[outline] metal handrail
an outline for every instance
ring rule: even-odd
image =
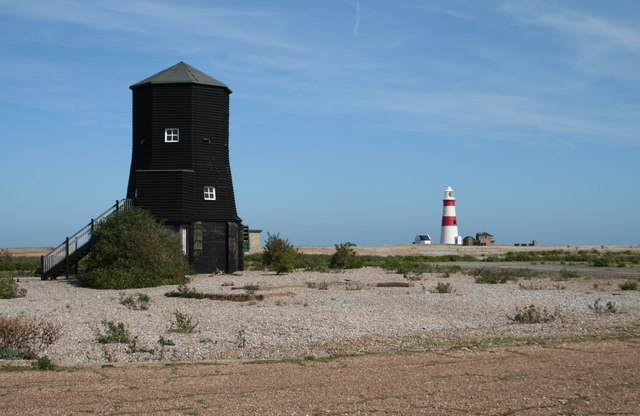
[[[71,236],[66,238],[65,241],[53,249],[48,253],[41,257],[41,271],[43,278],[49,270],[58,265],[62,262],[68,260],[69,256],[78,250],[82,248],[91,241],[93,231],[96,225],[103,221],[114,213],[122,209],[130,207],[134,205],[134,199],[121,199],[108,209],[97,217],[91,220],[91,222]]]

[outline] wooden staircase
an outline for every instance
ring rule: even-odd
[[[53,279],[63,274],[68,277],[72,267],[77,271],[78,262],[90,252],[91,248],[91,242],[93,231],[98,224],[117,211],[133,206],[133,199],[124,199],[116,201],[116,203],[96,218],[92,219],[90,223],[70,237],[67,237],[64,242],[52,250],[47,254],[41,257],[41,280]]]

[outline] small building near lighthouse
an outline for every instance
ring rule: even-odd
[[[485,232],[479,232],[481,233],[476,233],[476,244],[479,245],[483,246],[490,245],[494,245],[495,243],[495,239],[493,235],[489,233]]]
[[[432,240],[429,234],[420,234],[415,237],[413,244],[431,244],[432,242]]]

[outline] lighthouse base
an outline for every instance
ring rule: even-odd
[[[461,245],[463,239],[458,233],[457,227],[443,226],[440,239],[440,244]]]

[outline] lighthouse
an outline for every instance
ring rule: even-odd
[[[458,231],[455,206],[455,198],[453,189],[449,186],[446,186],[444,193],[443,204],[443,212],[440,244],[462,244],[462,238],[458,235]]]

